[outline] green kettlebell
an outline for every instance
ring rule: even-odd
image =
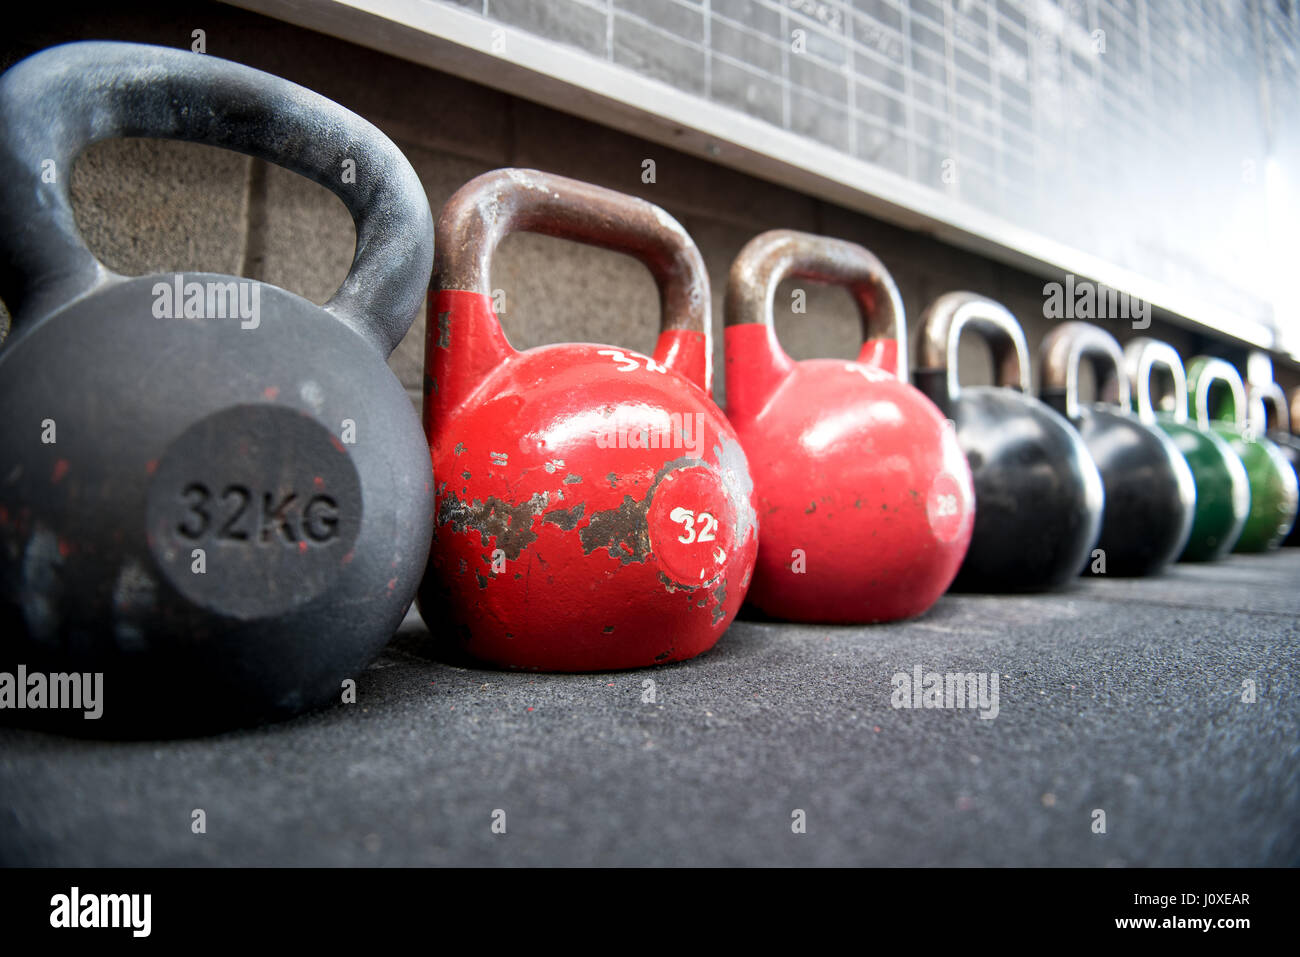
[[[1196,503],[1191,534],[1180,556],[1179,561],[1210,561],[1220,559],[1231,550],[1241,535],[1250,510],[1251,492],[1246,468],[1227,442],[1213,431],[1204,431],[1188,424],[1186,378],[1180,356],[1169,344],[1143,336],[1129,342],[1125,349],[1125,370],[1131,385],[1131,402],[1141,421],[1158,427],[1172,440],[1191,468],[1196,488]],[[1166,370],[1172,382],[1172,392],[1160,409],[1155,408],[1151,394],[1152,369],[1158,366]]]
[[[1288,461],[1300,485],[1300,437],[1292,431],[1298,423],[1297,418],[1300,413],[1300,387],[1293,391],[1289,411],[1285,393],[1277,383],[1272,381],[1262,384],[1252,383],[1247,387],[1250,406],[1250,421],[1257,434],[1262,434],[1276,444],[1283,457]],[[1300,546],[1300,516],[1282,544],[1286,546]],[[1268,413],[1271,405],[1272,414]]]
[[[1261,552],[1277,547],[1289,532],[1295,520],[1300,494],[1295,474],[1274,443],[1259,435],[1247,423],[1247,400],[1244,386],[1237,370],[1223,359],[1198,356],[1190,361],[1187,368],[1189,412],[1195,416],[1197,426],[1203,430],[1212,430],[1225,439],[1244,464],[1250,483],[1251,506],[1243,531],[1233,550],[1237,552]]]

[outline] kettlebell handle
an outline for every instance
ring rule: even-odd
[[[703,335],[706,366],[704,390],[711,389],[711,297],[708,276],[701,254],[685,229],[662,208],[645,200],[599,186],[532,169],[505,168],[482,174],[462,186],[444,205],[435,227],[439,240],[434,259],[433,283],[436,290],[457,290],[491,296],[491,266],[499,243],[512,232],[533,232],[624,253],[642,262],[654,277],[660,296],[661,315],[660,332],[687,331]]]
[[[1173,382],[1174,408],[1171,414],[1175,422],[1184,424],[1187,420],[1187,385],[1185,371],[1180,357],[1175,349],[1165,342],[1145,337],[1140,337],[1129,342],[1124,349],[1125,369],[1131,386],[1132,400],[1136,403],[1139,420],[1148,424],[1156,423],[1156,411],[1151,400],[1151,371],[1156,366],[1164,367],[1169,373]]]
[[[894,373],[900,381],[908,381],[906,324],[902,298],[891,276],[876,256],[856,243],[792,230],[771,230],[751,239],[737,256],[730,269],[725,305],[725,326],[761,323],[773,330],[773,306],[778,285],[786,278],[800,278],[845,287],[852,294],[861,318],[864,340],[894,340],[897,358]]]
[[[1288,413],[1286,396],[1280,385],[1275,382],[1260,385],[1252,383],[1248,388],[1250,414],[1248,419],[1257,435],[1266,435],[1268,421],[1267,406],[1272,405],[1277,430],[1283,433],[1289,433],[1291,428],[1291,419]]]
[[[1130,402],[1129,386],[1125,376],[1123,351],[1115,338],[1097,326],[1077,321],[1067,321],[1056,326],[1045,338],[1041,347],[1041,390],[1044,398],[1063,399],[1063,411],[1068,419],[1078,419],[1081,410],[1078,395],[1078,370],[1083,359],[1089,359],[1098,378],[1097,393],[1099,400],[1129,410]]]
[[[1223,359],[1199,356],[1190,361],[1188,368],[1189,402],[1194,413],[1197,426],[1205,430],[1213,420],[1210,413],[1210,396],[1212,388],[1217,384],[1224,386],[1228,389],[1232,399],[1232,424],[1238,431],[1244,431],[1247,425],[1248,403],[1245,386],[1236,368]]]
[[[960,393],[959,370],[959,345],[962,332],[969,329],[982,337],[989,345],[994,355],[995,385],[1028,392],[1030,387],[1030,369],[1027,343],[1022,329],[1012,314],[1003,306],[995,301],[971,292],[959,291],[943,294],[927,307],[920,320],[920,342],[917,374],[924,372],[944,375],[948,402],[955,400]]]
[[[53,47],[25,59],[0,76],[0,292],[14,316],[15,328],[28,317],[40,317],[115,277],[86,246],[77,227],[67,190],[72,164],[85,147],[107,139],[135,137],[181,140],[227,149],[267,160],[315,181],[339,197],[352,215],[356,230],[356,250],[349,274],[324,308],[388,356],[404,336],[423,302],[432,257],[433,233],[431,212],[419,178],[396,146],[373,125],[322,96],[286,80],[232,61],[165,47],[92,40]]]

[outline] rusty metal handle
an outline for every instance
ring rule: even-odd
[[[1217,358],[1198,356],[1188,363],[1189,403],[1193,408],[1197,426],[1202,429],[1208,428],[1213,419],[1210,413],[1210,393],[1216,383],[1224,386],[1228,389],[1232,399],[1232,424],[1239,431],[1244,431],[1248,424],[1247,417],[1248,404],[1245,387],[1237,369],[1225,360]]]
[[[1125,369],[1131,386],[1132,400],[1136,403],[1139,420],[1152,425],[1156,422],[1156,411],[1151,400],[1151,371],[1156,366],[1161,366],[1168,371],[1173,382],[1174,398],[1173,421],[1180,423],[1187,422],[1187,385],[1185,371],[1180,357],[1175,349],[1165,342],[1145,337],[1130,341],[1124,349]]]
[[[749,241],[734,261],[730,270],[725,305],[725,325],[730,326],[759,323],[772,327],[774,298],[778,286],[785,278],[802,278],[847,288],[853,296],[861,317],[864,340],[893,338],[897,344],[897,377],[907,382],[907,341],[904,309],[901,297],[891,276],[875,255],[859,245],[850,242],[791,230],[773,230],[761,234]]]
[[[1291,427],[1291,420],[1288,411],[1285,393],[1275,381],[1264,384],[1249,384],[1248,389],[1250,414],[1249,420],[1256,434],[1264,436],[1267,431],[1267,406],[1272,405],[1276,422],[1275,430],[1289,434]]]
[[[437,290],[459,290],[491,295],[491,264],[499,243],[512,232],[532,232],[570,240],[627,254],[641,261],[651,271],[661,295],[661,331],[679,330],[703,333],[707,355],[711,340],[711,299],[708,275],[700,252],[683,227],[660,207],[641,199],[598,186],[537,170],[506,168],[482,174],[461,187],[445,204],[437,221],[433,284]]]
[[[1012,314],[998,302],[974,293],[961,291],[943,294],[928,307],[920,319],[920,339],[918,371],[946,373],[947,399],[954,400],[960,392],[958,361],[960,337],[963,331],[970,329],[986,341],[993,353],[996,385],[1028,392],[1030,387],[1030,369],[1027,343],[1022,329]]]
[[[1117,340],[1099,327],[1078,321],[1067,321],[1056,326],[1043,341],[1041,348],[1041,390],[1044,395],[1064,396],[1064,414],[1071,419],[1077,419],[1081,410],[1078,398],[1078,371],[1083,358],[1089,359],[1098,378],[1097,394],[1100,401],[1116,405],[1127,411],[1130,405],[1129,385],[1124,375],[1124,354]]]

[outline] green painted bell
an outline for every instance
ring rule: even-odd
[[[1192,359],[1187,368],[1188,406],[1201,430],[1211,430],[1226,440],[1245,467],[1250,487],[1251,504],[1244,528],[1233,550],[1237,552],[1261,552],[1277,547],[1290,531],[1294,523],[1300,496],[1296,475],[1276,445],[1258,434],[1247,424],[1247,400],[1244,386],[1236,369],[1224,360],[1201,356]]]
[[[1231,550],[1242,533],[1250,508],[1250,487],[1246,469],[1225,440],[1213,432],[1200,430],[1187,422],[1186,380],[1180,356],[1167,343],[1144,337],[1132,341],[1125,347],[1125,364],[1131,387],[1131,401],[1141,420],[1158,427],[1170,438],[1188,463],[1196,485],[1196,502],[1191,533],[1179,561],[1211,561],[1221,558]],[[1169,410],[1157,409],[1151,399],[1151,371],[1156,366],[1164,367],[1172,380],[1173,388]]]

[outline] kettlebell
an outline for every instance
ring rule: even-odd
[[[0,78],[0,293],[13,315],[13,329],[0,352],[0,449],[0,616],[5,670],[102,673],[103,709],[100,722],[73,715],[75,729],[156,735],[208,730],[295,714],[333,700],[390,638],[412,600],[427,552],[432,520],[431,474],[417,415],[385,362],[418,311],[431,266],[432,220],[420,182],[398,149],[371,124],[317,94],[277,77],[211,56],[128,43],[82,42],[49,49],[18,63]],[[307,176],[342,198],[357,225],[356,255],[343,285],[323,307],[265,282],[205,272],[121,277],[96,260],[77,230],[66,184],[76,156],[91,143],[124,136],[184,140],[244,152]],[[355,159],[355,183],[340,178],[345,159]]]
[[[1193,476],[1196,492],[1196,501],[1191,532],[1180,556],[1179,561],[1213,561],[1228,554],[1242,532],[1250,507],[1250,487],[1244,466],[1225,441],[1217,435],[1187,424],[1187,393],[1185,373],[1179,354],[1167,343],[1141,336],[1129,342],[1124,349],[1125,369],[1130,385],[1131,402],[1140,421],[1158,428],[1169,437],[1187,462]],[[1172,381],[1171,412],[1157,411],[1152,401],[1151,372],[1157,366],[1164,368]]]
[[[1054,327],[1041,344],[1041,398],[1076,425],[1100,472],[1105,496],[1101,531],[1092,560],[1083,571],[1129,576],[1153,575],[1181,553],[1191,532],[1197,490],[1189,466],[1170,438],[1129,411],[1129,385],[1124,373],[1124,355],[1117,341],[1097,326],[1070,320]],[[1078,399],[1078,371],[1082,360],[1089,360],[1098,379],[1098,401],[1086,405]]]
[[[1028,393],[1030,385],[1029,354],[1023,331],[1011,313],[994,301],[970,292],[951,292],[937,298],[921,316],[919,358],[913,381],[955,425],[957,438],[972,470],[975,493],[975,521],[969,549],[953,585],[953,589],[1001,592],[1037,591],[1059,586],[1077,577],[1100,533],[1104,494],[1100,474],[1078,431],[1057,412]],[[996,385],[992,386],[960,386],[958,364],[960,337],[968,329],[983,338],[992,349]]]
[[[758,610],[772,617],[805,622],[868,623],[915,616],[930,607],[952,582],[966,553],[975,516],[971,473],[951,426],[931,401],[907,382],[906,331],[902,302],[892,278],[874,255],[854,243],[793,231],[776,229],[753,238],[741,251],[731,266],[726,297],[726,409],[751,462],[763,531],[750,599]],[[856,301],[866,340],[856,361],[824,359],[795,362],[781,349],[773,326],[772,307],[778,284],[789,276],[847,287]]]
[[[451,650],[505,668],[579,672],[632,668],[688,659],[711,648],[733,619],[750,584],[759,531],[748,466],[736,434],[711,398],[710,290],[702,256],[684,229],[659,206],[614,191],[535,170],[505,169],[478,176],[455,193],[440,212],[426,355],[425,417],[436,484],[436,529],[419,603],[441,638]],[[653,357],[605,345],[563,343],[518,352],[509,345],[494,313],[489,270],[499,242],[522,229],[630,254],[649,267],[661,294],[661,330]]]
[[[1294,411],[1300,398],[1300,390],[1295,391],[1292,411],[1289,416],[1285,393],[1275,381],[1264,384],[1251,383],[1248,387],[1250,414],[1248,418],[1256,435],[1263,434],[1269,441],[1273,442],[1300,482],[1300,439],[1292,431],[1295,422]],[[1293,521],[1291,529],[1281,544],[1288,546],[1300,545],[1300,521]],[[1271,406],[1274,413],[1270,425],[1268,410]]]
[[[1233,548],[1233,552],[1261,552],[1275,548],[1287,537],[1296,517],[1298,495],[1296,476],[1276,445],[1253,430],[1248,422],[1248,399],[1240,375],[1232,365],[1222,359],[1200,356],[1190,359],[1187,368],[1189,413],[1194,415],[1198,428],[1214,431],[1225,440],[1244,465],[1250,488],[1250,509],[1242,532]]]

